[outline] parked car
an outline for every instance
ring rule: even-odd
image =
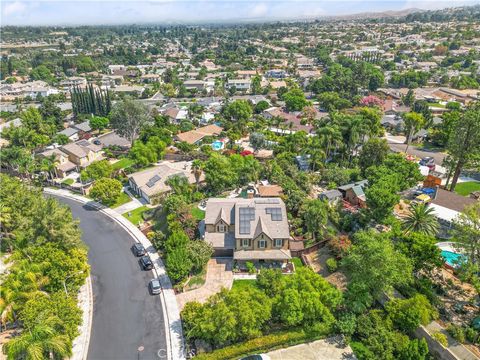
[[[268,360],[272,359],[267,355],[265,354],[256,354],[254,355],[250,355],[242,358],[239,360]]]
[[[135,243],[132,247],[132,249],[134,253],[137,257],[142,256],[144,256],[146,254],[146,250],[142,244],[140,243]]]
[[[145,255],[140,258],[140,263],[144,271],[145,270],[149,270],[153,269],[153,263],[148,255]]]
[[[420,160],[419,164],[423,166],[427,166],[430,170],[430,171],[434,171],[436,166],[435,165],[435,160],[431,157],[425,157]]]
[[[161,285],[159,280],[157,279],[151,279],[149,283],[149,288],[150,292],[152,295],[156,295],[161,293]]]

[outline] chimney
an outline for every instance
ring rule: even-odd
[[[435,191],[433,199],[434,201],[437,197],[437,196],[439,189],[439,185],[436,185],[435,187]]]
[[[254,197],[254,190],[252,189],[248,189],[247,192],[247,199],[253,199]]]

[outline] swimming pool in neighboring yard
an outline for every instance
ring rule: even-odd
[[[444,259],[446,264],[450,265],[452,267],[456,267],[461,262],[463,257],[461,254],[456,253],[449,251],[443,250],[442,249],[441,254]]]
[[[216,151],[221,150],[223,149],[225,145],[223,141],[215,140],[217,141],[215,141],[211,144],[212,148],[212,149]]]

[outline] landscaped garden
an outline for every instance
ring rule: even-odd
[[[122,215],[126,218],[136,226],[140,223],[144,221],[144,219],[143,214],[150,209],[146,206],[143,206],[128,212],[127,212]]]

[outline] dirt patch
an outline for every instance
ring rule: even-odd
[[[314,271],[326,279],[330,283],[335,286],[339,289],[343,291],[346,289],[347,282],[346,277],[341,271],[337,271],[330,273],[326,265],[326,260],[334,256],[326,245],[315,252],[306,255],[309,265]]]

